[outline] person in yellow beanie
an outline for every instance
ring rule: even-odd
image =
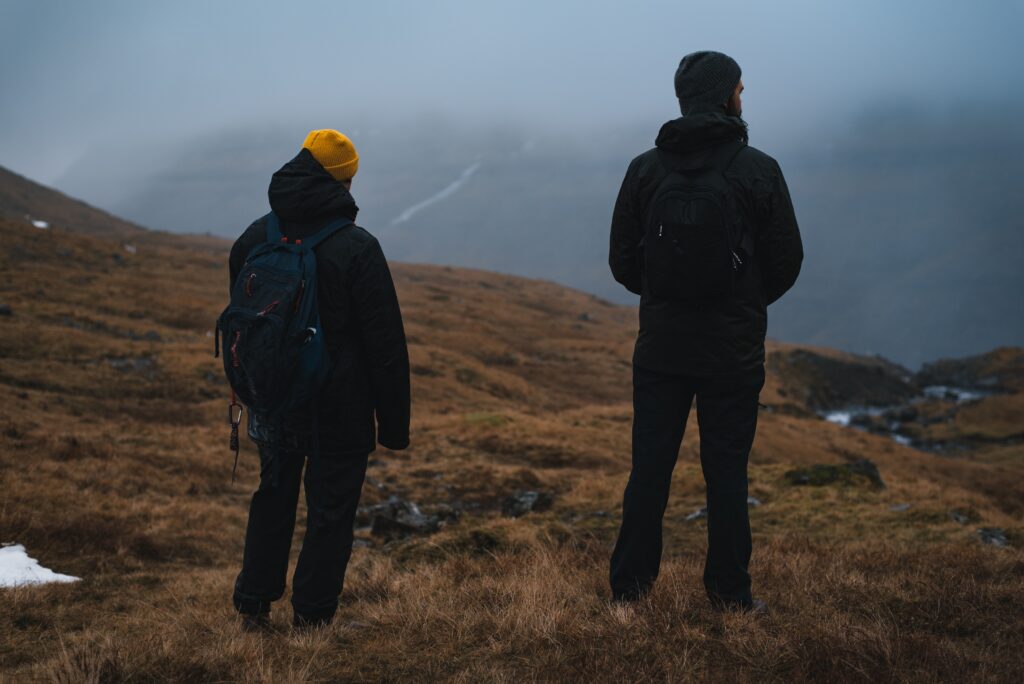
[[[350,183],[358,170],[359,156],[351,140],[345,135],[335,130],[329,129],[311,130],[305,140],[302,147],[310,151],[312,155],[329,174],[338,181]]]
[[[324,387],[308,405],[289,410],[284,416],[259,416],[248,410],[248,435],[257,445],[260,458],[260,484],[251,501],[241,569],[234,587],[233,602],[247,631],[267,629],[271,604],[284,595],[298,496],[304,480],[307,505],[306,529],[292,584],[293,624],[300,629],[326,625],[334,617],[353,543],[353,526],[369,455],[378,443],[395,451],[409,445],[410,401],[409,359],[399,303],[387,262],[377,239],[354,222],[359,209],[349,191],[360,160],[352,140],[334,129],[311,130],[297,155],[273,175],[268,192],[272,212],[254,222],[232,246],[229,261],[233,300],[271,295],[280,282],[258,270],[259,255],[267,252],[269,243],[288,253],[307,248],[315,254],[317,307],[328,358]],[[236,351],[227,347],[225,358]]]

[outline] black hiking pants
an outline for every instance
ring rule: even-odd
[[[747,465],[756,427],[759,394],[765,378],[763,365],[754,370],[726,377],[702,378],[666,374],[634,366],[634,416],[632,438],[632,470],[624,494],[622,524],[611,559],[610,580],[614,599],[633,600],[648,592],[658,576],[662,553],[662,521],[668,500],[672,473],[677,459],[691,405],[696,396],[700,441],[700,461],[706,484],[708,520],[708,549],[703,578],[707,594],[714,604],[751,604],[751,581],[747,570],[752,548],[747,503],[748,490]]]
[[[321,455],[306,464],[304,481],[307,506],[307,524],[293,579],[292,602],[296,623],[327,624],[336,611],[352,549],[354,520],[368,461],[368,454],[353,456]],[[276,466],[268,448],[260,447],[261,469],[260,486],[251,499],[242,569],[235,582],[234,605],[241,614],[269,613],[271,602],[281,598],[285,589],[287,570],[296,517],[296,509],[306,452],[280,451],[280,465]]]

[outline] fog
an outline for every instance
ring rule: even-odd
[[[628,160],[651,145],[660,123],[678,115],[671,77],[682,54],[715,48],[734,56],[743,68],[744,112],[754,145],[777,157],[787,175],[808,250],[804,274],[791,295],[772,309],[770,335],[886,355],[911,366],[941,355],[977,353],[1000,344],[1024,344],[1021,261],[1024,256],[1022,93],[1020,30],[1024,25],[1024,3],[882,2],[633,3],[305,2],[283,7],[256,2],[178,3],[5,1],[0,10],[0,165],[150,227],[234,236],[265,210],[268,176],[295,153],[309,128],[333,127],[351,134],[363,158],[353,191],[362,209],[359,222],[379,236],[390,258],[483,267],[556,280],[620,302],[635,303],[608,275],[605,250],[611,205]]]

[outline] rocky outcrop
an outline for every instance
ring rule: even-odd
[[[370,526],[371,535],[389,540],[416,535],[433,534],[447,524],[458,520],[460,513],[458,509],[446,504],[436,504],[425,508],[426,512],[413,502],[403,500],[396,496],[392,496],[385,502],[368,506],[362,506],[357,510],[356,525],[362,527]]]
[[[767,363],[770,372],[778,377],[783,395],[813,411],[819,412],[852,406],[890,406],[906,402],[922,393],[907,369],[879,357],[858,357],[850,355],[826,355],[803,349],[788,350],[770,354]]]
[[[1024,390],[1024,349],[1017,347],[1003,347],[984,354],[960,359],[944,359],[925,364],[913,379],[921,386],[940,386],[972,389],[984,392],[1011,392]]]
[[[550,509],[553,502],[553,496],[551,493],[539,491],[521,491],[514,494],[506,499],[502,506],[502,513],[508,517],[519,517],[533,511],[542,511]]]
[[[979,528],[976,532],[976,536],[982,543],[999,547],[1005,547],[1009,545],[1008,539],[1004,531],[999,528]]]

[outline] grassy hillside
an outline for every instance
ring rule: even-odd
[[[413,375],[413,447],[399,454],[380,449],[372,458],[362,503],[375,504],[396,496],[452,518],[436,533],[388,539],[361,526],[339,614],[329,630],[293,636],[286,600],[272,616],[277,636],[240,634],[229,599],[241,555],[248,496],[258,480],[255,451],[244,443],[238,484],[231,486],[225,417],[226,390],[213,351],[212,324],[225,302],[227,242],[133,233],[130,252],[124,235],[67,226],[44,231],[17,217],[0,221],[0,304],[11,308],[0,320],[0,542],[18,542],[46,566],[84,579],[74,584],[0,590],[0,679],[80,681],[597,680],[849,681],[932,680],[1012,681],[1024,665],[1024,455],[1019,350],[974,365],[1011,381],[981,402],[945,406],[948,416],[926,429],[990,437],[954,454],[936,455],[899,445],[885,436],[825,422],[816,411],[849,403],[896,404],[916,381],[891,364],[823,349],[773,344],[751,472],[754,593],[770,602],[772,614],[760,619],[711,612],[700,584],[706,521],[686,518],[704,503],[695,422],[684,440],[666,520],[666,563],[652,596],[632,609],[609,606],[606,574],[629,464],[630,364],[636,311],[548,283],[471,270],[399,264],[393,268],[409,336]],[[867,457],[878,466],[884,488],[854,473],[824,486],[794,486],[786,472],[817,464],[843,465]],[[526,489],[550,495],[551,506],[513,519],[501,513],[507,498]],[[977,539],[978,528],[1003,529],[1010,545],[999,549]]]

